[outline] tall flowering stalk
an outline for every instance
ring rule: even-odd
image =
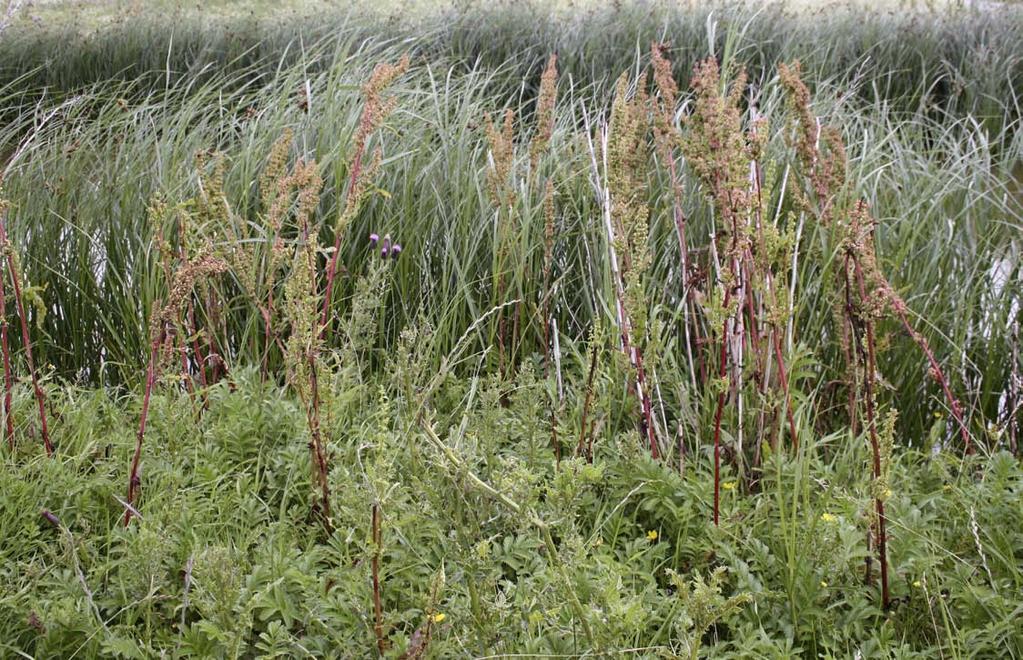
[[[169,332],[171,328],[181,325],[182,313],[187,307],[198,283],[227,270],[227,263],[213,255],[213,250],[207,246],[191,259],[182,260],[171,275],[165,300],[154,302],[149,320],[150,349],[139,426],[136,436],[136,442],[130,468],[125,511],[123,522],[125,526],[129,525],[133,516],[137,513],[135,505],[141,485],[139,474],[143,444],[147,425],[151,397],[158,375],[161,345],[170,339]],[[164,209],[158,205],[149,211],[153,217],[162,218]]]
[[[490,151],[488,155],[490,166],[487,171],[487,185],[492,204],[496,207],[493,285],[494,304],[499,306],[505,299],[505,265],[512,261],[510,239],[513,234],[515,208],[517,199],[516,185],[513,179],[515,172],[515,112],[508,108],[499,124],[493,120],[489,113],[484,116],[485,131]],[[498,311],[497,326],[498,366],[501,373],[506,373],[506,354],[510,351],[505,310],[502,306]]]
[[[649,154],[648,137],[650,128],[649,105],[645,77],[640,80],[635,93],[630,96],[627,76],[623,74],[617,81],[610,122],[598,127],[599,150],[594,146],[589,118],[584,114],[591,158],[592,180],[602,212],[602,218],[607,238],[608,258],[616,300],[616,319],[619,330],[619,345],[632,370],[630,387],[636,395],[641,410],[640,429],[652,457],[658,459],[660,454],[645,368],[643,351],[647,336],[647,309],[643,277],[651,262],[648,243],[648,208],[646,200],[645,164]]]
[[[861,408],[871,449],[875,522],[875,543],[881,572],[882,604],[886,609],[889,604],[886,520],[884,503],[891,491],[887,475],[890,458],[894,420],[893,414],[885,429],[879,430],[876,393],[878,342],[876,335],[877,321],[893,316],[917,345],[926,358],[929,375],[939,384],[957,424],[964,451],[970,453],[973,449],[960,404],[954,395],[927,341],[909,322],[907,306],[884,275],[877,261],[874,233],[875,223],[864,200],[848,201],[850,196],[845,184],[846,153],[841,134],[833,127],[821,127],[809,108],[810,93],[800,77],[801,72],[798,62],[791,66],[781,65],[779,69],[781,81],[787,92],[789,105],[796,117],[793,144],[804,175],[804,187],[795,191],[797,206],[826,229],[840,265],[835,271],[835,317],[840,329],[839,338],[847,365],[847,393],[850,424],[855,434]]]
[[[545,230],[544,247],[542,308],[545,374],[550,372],[553,319],[549,315],[551,272],[553,264],[554,224],[554,188],[551,179],[544,180],[541,175],[542,158],[548,151],[554,128],[557,97],[557,56],[551,54],[542,73],[536,102],[535,121],[528,147],[528,170],[523,167],[524,163],[516,158],[516,115],[512,109],[506,109],[500,119],[495,119],[490,113],[484,114],[483,125],[488,148],[487,191],[495,212],[495,241],[493,256],[492,289],[494,306],[500,305],[507,296],[508,269],[516,269],[515,275],[519,275],[526,259],[515,252],[515,231],[519,210],[519,181],[525,181],[527,190],[541,196]],[[519,324],[522,302],[516,304],[509,331],[509,318],[502,306],[497,313],[497,331],[498,365],[500,373],[509,374],[514,368],[514,354],[519,341]],[[511,277],[512,281],[520,281],[521,277]]]
[[[309,180],[305,188],[307,195],[300,205],[296,220],[300,240],[291,258],[291,268],[284,285],[286,315],[290,328],[285,355],[289,381],[301,400],[305,409],[310,438],[309,444],[314,485],[320,492],[320,513],[327,529],[332,529],[329,481],[329,459],[322,435],[320,382],[322,366],[319,360],[324,341],[322,326],[317,321],[317,308],[325,295],[321,295],[317,285],[317,261],[320,250],[316,230],[312,223],[313,212],[317,205],[322,184],[316,163],[300,161],[294,168]]]
[[[654,105],[654,131],[658,155],[667,166],[672,196],[672,212],[679,248],[684,341],[692,391],[696,392],[696,365],[693,352],[693,340],[691,336],[691,320],[695,321],[695,311],[690,280],[691,264],[686,234],[687,219],[682,207],[683,187],[676,163],[676,157],[682,143],[682,134],[675,122],[678,93],[678,87],[673,74],[670,62],[664,54],[667,45],[654,43],[650,46],[654,82],[658,92]]]
[[[882,302],[876,295],[876,290],[869,292],[866,271],[874,269],[872,226],[864,202],[857,202],[849,217],[844,237],[842,274],[846,304],[846,312],[853,335],[853,348],[857,356],[865,391],[864,404],[865,419],[873,457],[872,468],[875,510],[876,542],[881,578],[883,608],[887,609],[890,601],[888,578],[886,520],[884,502],[890,492],[883,466],[887,459],[878,431],[875,386],[877,378],[877,360],[876,321],[883,315]]]
[[[747,300],[750,272],[749,258],[752,241],[750,227],[755,199],[749,186],[748,169],[753,156],[750,141],[743,131],[739,102],[745,86],[745,76],[740,74],[727,94],[721,92],[720,73],[716,60],[711,58],[695,66],[693,81],[695,96],[694,110],[687,120],[690,131],[683,137],[682,148],[691,167],[700,181],[717,214],[719,224],[712,248],[718,275],[718,290],[706,311],[712,327],[720,328],[720,347],[717,360],[717,377],[712,383],[717,395],[714,418],[714,523],[718,525],[720,514],[720,466],[722,421],[727,398],[733,389],[741,397],[744,336],[744,318],[756,323],[752,316],[744,317],[744,304]],[[741,425],[737,435],[741,449]],[[738,399],[740,419],[742,399]]]
[[[0,207],[0,246],[5,258],[7,270],[12,287],[21,328],[22,341],[25,352],[26,363],[28,367],[39,412],[41,436],[48,456],[53,456],[53,446],[49,436],[45,406],[45,397],[39,382],[35,367],[19,275],[18,261],[7,235],[5,225],[7,210],[6,203]],[[10,393],[11,387],[8,349],[6,343],[6,319],[4,319],[4,329],[3,346],[5,369],[5,395],[4,402],[7,426],[8,441],[13,449],[13,432],[10,409]],[[0,289],[4,285],[0,281]]]
[[[12,398],[13,380],[11,371],[8,335],[8,324],[6,306],[6,285],[0,277],[0,348],[2,352],[4,376],[4,386],[3,409],[5,432],[10,451],[14,452],[14,432],[12,410]],[[2,232],[6,211],[6,206],[4,201],[0,198],[0,232]]]
[[[554,261],[555,233],[555,190],[553,181],[549,178],[545,182],[543,194],[544,244],[542,304],[544,371],[545,378],[549,381],[552,375],[552,344],[557,338],[552,336],[556,331],[550,308],[553,293],[551,280]],[[542,75],[537,103],[535,131],[530,143],[531,182],[538,186],[540,159],[547,153],[554,127],[557,95],[557,55],[551,54]],[[555,378],[554,393],[549,396],[547,401],[552,445],[557,459],[560,463],[561,447],[558,437],[557,412],[561,405],[560,390],[560,371],[555,363]]]
[[[360,121],[355,133],[349,179],[345,203],[335,225],[335,241],[326,272],[326,283],[320,316],[321,334],[325,334],[328,325],[331,301],[342,239],[351,221],[358,213],[367,197],[369,185],[379,168],[381,153],[378,149],[368,165],[364,163],[368,140],[371,134],[380,127],[396,105],[396,98],[383,96],[383,91],[408,70],[410,62],[409,55],[404,55],[397,64],[380,63],[375,67],[368,80],[362,87],[364,103]]]
[[[796,115],[794,144],[807,181],[807,191],[797,191],[797,204],[815,215],[823,227],[833,229],[840,238],[873,226],[873,221],[866,217],[868,208],[859,200],[843,218],[841,204],[844,197],[846,156],[841,134],[833,126],[822,129],[809,108],[809,91],[801,79],[801,68],[797,61],[792,66],[779,65],[779,74],[788,96],[790,106]],[[924,355],[928,365],[928,373],[941,389],[956,422],[965,452],[972,453],[973,447],[961,404],[952,392],[948,381],[927,341],[913,326],[908,317],[908,308],[877,265],[873,238],[868,241],[855,242],[864,276],[887,315],[894,316]],[[849,364],[853,362],[854,347],[849,345],[849,331],[847,323],[843,335],[843,347]],[[855,419],[855,387],[850,387],[850,417]],[[820,146],[823,140],[828,152],[822,153]]]

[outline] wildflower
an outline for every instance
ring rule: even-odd
[[[647,541],[653,542],[657,540],[659,536],[657,530],[649,530],[646,535]]]
[[[933,416],[935,419],[939,419],[939,420],[944,418],[944,414],[941,410],[937,410],[933,412]]]
[[[400,254],[402,250],[402,245],[395,243],[391,248],[390,255],[392,259],[397,259]]]
[[[945,484],[943,487],[943,491],[947,493],[951,492],[953,488],[951,484]]]
[[[820,520],[826,523],[832,523],[837,520],[837,516],[827,512],[823,512],[820,517]]]
[[[379,240],[379,235],[375,233],[371,233],[369,236],[369,240],[371,244],[371,246],[375,246],[376,244]]]
[[[822,588],[826,588],[830,585],[826,581],[822,580],[821,582],[820,580],[820,585]]]
[[[441,612],[437,612],[431,616],[431,621],[436,624],[442,623],[446,618],[446,614]]]
[[[721,484],[721,487],[726,490],[735,490],[737,483],[736,481],[726,481]]]
[[[913,587],[918,588],[920,588],[922,585],[921,581],[917,580],[912,583]]]

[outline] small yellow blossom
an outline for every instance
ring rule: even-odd
[[[822,588],[826,588],[829,586],[827,582],[823,580],[819,583]]]
[[[893,494],[891,489],[890,488],[886,488],[882,495],[882,500],[886,500],[890,498]]]
[[[657,540],[658,538],[658,532],[655,530],[649,530],[646,535],[646,537],[649,541],[653,542]]]
[[[837,520],[837,516],[827,512],[823,512],[820,517],[820,520],[827,523],[831,523]]]
[[[922,585],[921,581],[917,580],[912,583],[913,585],[913,587],[920,588]]]
[[[431,621],[436,624],[442,623],[446,618],[446,614],[441,612],[437,612],[431,616]]]
[[[945,484],[943,487],[943,491],[947,493],[952,491],[953,488],[951,484]]]
[[[721,487],[726,490],[735,490],[737,483],[734,481],[726,481],[721,484]]]
[[[933,417],[936,419],[941,419],[944,417],[944,413],[939,410],[937,410],[933,412]]]

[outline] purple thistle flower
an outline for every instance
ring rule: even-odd
[[[390,249],[391,243],[390,236],[388,233],[383,239],[382,243],[381,256],[382,259],[386,259],[390,253]]]
[[[402,251],[402,246],[396,242],[391,249],[391,255],[390,255],[393,259],[397,259]]]
[[[378,234],[374,233],[369,234],[369,238],[371,245],[375,245],[378,242],[379,238]]]

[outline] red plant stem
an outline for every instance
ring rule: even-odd
[[[138,474],[152,390],[154,386],[156,367],[159,357],[159,352],[166,328],[162,328],[160,332],[154,332],[153,337],[149,362],[147,369],[146,382],[140,418],[140,425],[137,433],[135,450],[131,464],[127,497],[127,505],[123,525],[128,526],[132,517],[132,512],[138,492],[140,481]]]
[[[652,424],[652,410],[645,382],[645,374],[642,362],[642,353],[638,348],[631,345],[629,335],[629,318],[626,311],[621,290],[621,285],[619,281],[618,294],[618,302],[619,318],[621,322],[621,333],[622,349],[636,370],[636,378],[635,391],[640,402],[643,417],[640,424],[642,433],[647,438],[651,453],[651,457],[656,460],[660,457]]]
[[[320,411],[318,391],[318,380],[314,355],[310,355],[308,362],[310,371],[310,391],[311,403],[307,412],[310,431],[315,471],[317,475],[321,491],[322,510],[325,526],[328,531],[332,529],[330,514],[330,502],[328,476],[329,472],[326,454],[323,446],[320,425]]]
[[[928,361],[932,378],[939,383],[948,402],[952,414],[958,425],[966,454],[972,454],[974,449],[969,437],[968,430],[963,420],[961,405],[951,392],[947,380],[927,342],[912,326],[908,320],[904,305],[898,300],[893,305],[904,328],[925,355]]]
[[[207,300],[210,325],[210,330],[208,338],[208,345],[210,352],[208,357],[211,364],[211,378],[213,383],[218,382],[222,376],[222,371],[225,365],[223,358],[219,349],[214,329],[220,325],[220,301],[214,289],[207,292]]]
[[[375,619],[374,628],[378,650],[382,657],[387,650],[388,646],[384,633],[381,588],[379,569],[382,537],[379,505],[375,503],[372,506],[372,531],[373,553],[371,565],[373,588],[374,615]]]
[[[205,369],[205,359],[196,335],[196,328],[194,308],[194,303],[190,299],[188,309],[189,331],[192,335],[193,352],[197,365],[200,384],[203,390],[204,409],[208,404],[208,396],[206,390],[208,386]]]
[[[681,276],[683,293],[683,304],[688,307],[695,323],[696,314],[690,295],[690,286],[688,281],[689,271],[689,258],[685,232],[686,226],[686,219],[682,209],[682,190],[677,178],[675,163],[671,153],[667,153],[666,158],[669,168],[669,176],[672,182],[673,196],[673,216],[676,226],[676,231],[679,244],[682,270]],[[691,378],[695,390],[695,367],[693,363],[692,344],[690,336],[690,328],[687,321],[685,328],[686,353],[689,363]],[[695,324],[695,328],[699,328],[699,324]]]
[[[881,475],[881,466],[880,447],[876,427],[876,415],[874,407],[874,382],[876,371],[876,350],[873,321],[869,319],[864,319],[866,338],[866,372],[864,380],[867,421],[873,455],[873,475],[876,481]],[[877,541],[882,587],[882,601],[883,609],[888,610],[890,600],[886,551],[886,524],[883,499],[875,496],[875,506],[877,518]],[[867,298],[862,269],[858,259],[846,255],[846,277],[848,286],[848,264],[851,257],[861,301],[866,302]]]
[[[266,380],[268,376],[268,365],[269,353],[273,344],[273,338],[271,310],[272,302],[272,293],[271,298],[267,306],[258,306],[264,322],[264,346],[260,362],[261,366],[260,370],[262,380]]]
[[[339,255],[344,231],[338,231],[335,238],[334,247],[326,274],[326,286],[320,321],[321,328],[320,333],[321,338],[325,337],[328,323],[328,317]],[[366,141],[362,141],[361,145],[354,158],[348,187],[349,195],[353,195],[357,193],[356,187],[361,171],[362,160],[364,156]]]
[[[8,337],[8,324],[6,312],[6,301],[5,286],[0,278],[0,347],[2,347],[4,376],[4,388],[3,411],[5,422],[5,431],[10,450],[14,452],[14,432],[12,410],[12,395],[13,381],[11,372]]]
[[[659,459],[660,455],[652,422],[653,422],[652,409],[649,393],[646,387],[646,380],[641,351],[637,347],[633,347],[634,359],[637,371],[637,390],[641,401],[643,418],[641,423],[642,429],[648,439],[651,455],[654,460]]]
[[[329,533],[333,529],[330,514],[330,505],[328,475],[329,475],[328,460],[323,446],[320,425],[320,406],[318,390],[318,378],[316,365],[317,349],[314,341],[308,348],[306,358],[309,370],[310,394],[311,399],[306,405],[307,423],[310,433],[310,446],[313,463],[313,475],[318,480],[321,491],[322,511],[324,526]],[[304,223],[302,227],[303,240],[308,244],[310,240],[310,232],[308,223]],[[315,255],[310,253],[307,258],[311,272],[315,272]],[[315,277],[312,283],[312,294],[317,294]],[[329,295],[329,286],[328,293],[324,296],[327,301]]]
[[[40,415],[41,433],[48,457],[53,455],[53,447],[49,437],[45,407],[45,397],[38,380],[34,364],[30,338],[16,265],[13,253],[13,247],[8,240],[2,219],[0,219],[0,243],[7,251],[7,264],[12,284],[21,327],[22,337],[27,363],[31,377]]]
[[[779,371],[779,380],[782,387],[785,401],[786,413],[793,449],[798,450],[799,440],[795,427],[790,395],[786,368],[777,328],[773,329],[772,335],[774,352]],[[762,251],[766,254],[767,251],[763,234],[763,222],[762,211],[763,203],[761,179],[762,174],[759,161],[754,160],[753,165],[753,178],[757,199],[757,231]],[[772,284],[771,273],[769,269],[765,274],[766,287],[773,305],[777,301]],[[747,258],[752,261],[752,254],[747,250]]]
[[[715,414],[714,441],[714,492],[713,517],[715,526],[719,525],[720,497],[720,435],[723,411],[727,394],[729,387],[726,385],[719,391]],[[727,317],[723,324],[721,346],[719,361],[719,379],[727,379],[727,352],[729,324]],[[727,289],[725,294],[723,307],[727,309],[731,296],[731,289]]]
[[[178,350],[181,362],[182,379],[185,385],[185,387],[194,406],[194,384],[191,377],[187,354],[187,348],[183,339],[182,339]]]
[[[593,382],[596,368],[597,358],[597,346],[590,346],[591,358],[587,380],[586,394],[581,416],[581,423],[579,440],[577,445],[576,452],[577,456],[581,454],[586,443],[587,429],[587,419],[593,393]],[[588,460],[592,461],[592,452],[589,452]]]

